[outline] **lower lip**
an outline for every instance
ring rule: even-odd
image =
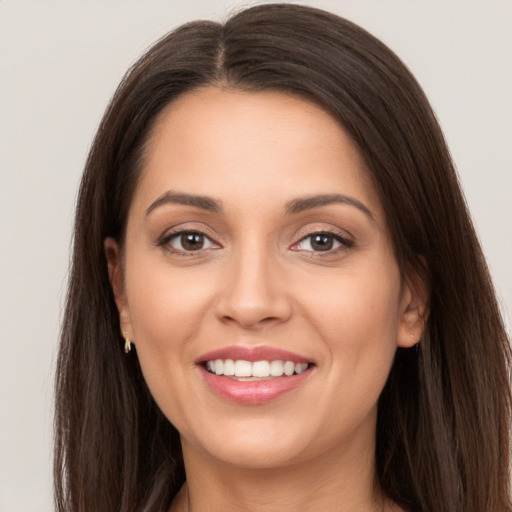
[[[208,386],[218,395],[227,400],[242,404],[262,404],[276,399],[298,388],[311,374],[311,369],[306,370],[300,374],[296,374],[291,376],[275,377],[269,380],[251,381],[240,381],[222,376],[218,376],[209,372],[201,366],[199,366],[201,373]]]

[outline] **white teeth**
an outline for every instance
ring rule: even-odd
[[[235,362],[235,376],[240,377],[248,377],[252,376],[252,363],[248,361],[242,360],[238,360],[236,361]]]
[[[224,375],[227,376],[234,376],[235,374],[235,364],[233,360],[229,359],[224,361]]]
[[[307,366],[308,366],[307,363],[297,363],[295,366],[295,373],[299,374],[306,370]]]
[[[256,361],[258,362],[253,362],[252,367],[252,376],[255,377],[269,377],[270,375],[270,363],[267,361]]]
[[[218,375],[242,377],[247,377],[264,378],[273,377],[290,376],[294,374],[300,374],[308,368],[308,363],[295,363],[291,361],[284,362],[280,360],[276,360],[270,361],[264,360],[252,362],[244,360],[236,360],[228,359],[226,360],[218,359],[214,361],[207,361],[206,366],[207,370],[211,373]]]
[[[215,373],[218,375],[223,375],[224,373],[224,364],[223,360],[219,359],[218,359],[216,360],[215,361]]]
[[[286,362],[285,362],[283,367],[285,375],[290,376],[294,373],[295,369],[295,364],[292,362],[288,361]]]
[[[270,363],[270,375],[272,376],[279,377],[283,375],[284,371],[283,366],[283,362],[279,360],[275,360]]]

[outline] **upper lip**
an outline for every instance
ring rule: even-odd
[[[289,351],[274,347],[261,345],[259,346],[251,346],[234,345],[217,349],[201,355],[195,361],[196,364],[201,364],[212,360],[221,359],[244,360],[252,362],[265,360],[270,361],[276,360],[289,361],[296,363],[313,363],[311,359]]]

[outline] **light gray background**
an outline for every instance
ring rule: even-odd
[[[220,19],[233,10],[255,2],[213,0],[193,1],[91,1],[0,0],[0,439],[0,512],[38,512],[52,510],[51,486],[52,390],[59,324],[64,300],[74,202],[79,178],[93,134],[106,105],[124,71],[145,48],[171,28],[188,20],[200,18]],[[371,0],[329,1],[301,2],[329,9],[364,26],[387,43],[407,63],[422,84],[437,113],[456,162],[505,312],[512,310],[512,99],[512,2],[505,0],[453,0],[449,1]]]

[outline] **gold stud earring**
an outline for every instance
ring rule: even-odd
[[[127,334],[125,333],[123,333],[125,341],[124,347],[124,351],[126,354],[130,352],[131,348],[131,342]]]

